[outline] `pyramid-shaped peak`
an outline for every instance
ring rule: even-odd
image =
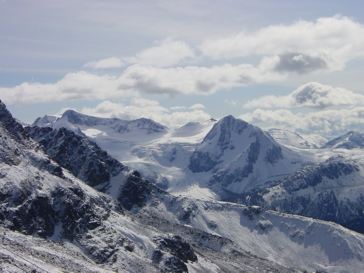
[[[231,115],[229,115],[224,117],[217,122],[212,129],[212,130],[216,129],[215,130],[219,129],[221,133],[223,133],[227,131],[234,132],[239,132],[239,133],[249,125],[248,123],[241,119],[235,117]]]
[[[62,115],[62,117],[71,117],[82,116],[84,115],[72,109],[69,109],[65,111]]]
[[[228,115],[220,119],[217,123],[218,124],[243,124],[247,125],[248,123],[243,120],[239,118],[237,118],[232,115]]]

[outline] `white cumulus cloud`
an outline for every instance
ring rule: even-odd
[[[256,125],[266,129],[273,128],[278,128],[294,130],[306,134],[316,134],[331,138],[346,133],[351,130],[355,130],[364,131],[364,107],[356,107],[336,109],[327,109],[319,111],[309,112],[295,112],[285,109],[269,110],[271,109],[257,109],[252,112],[241,115],[241,118]]]
[[[238,65],[226,64],[207,67],[203,66],[192,66],[178,67],[162,68],[147,66],[134,65],[125,70],[120,79],[124,88],[130,88],[144,92],[150,93],[165,94],[206,95],[208,95],[222,90],[254,83],[265,83],[275,81],[281,79],[280,75],[268,71],[264,71],[251,65],[243,64]]]
[[[168,108],[160,105],[158,101],[137,97],[130,100],[127,104],[121,103],[117,103],[106,100],[93,107],[87,107],[80,109],[81,112],[89,115],[105,117],[115,117],[128,120],[140,118],[142,117],[149,118],[169,127],[178,127],[190,122],[204,122],[212,117],[202,109],[205,107],[201,104],[197,107],[194,105],[177,109],[172,107]]]
[[[335,70],[342,69],[348,61],[355,58],[364,56],[364,26],[358,22],[348,17],[340,16],[318,18],[316,21],[309,21],[301,20],[291,24],[283,24],[267,26],[254,31],[244,31],[231,35],[227,37],[207,40],[202,43],[200,48],[204,55],[217,59],[224,58],[232,58],[256,55],[261,56],[282,56],[284,54],[294,53],[297,55],[301,54],[301,60],[293,60],[291,64],[286,63],[285,70],[287,65],[301,66],[301,70],[305,68],[304,63],[308,61],[312,63],[307,66],[313,65],[321,67],[326,66],[331,69]]]
[[[109,57],[111,58],[107,58],[96,61],[89,62],[84,65],[84,67],[95,69],[105,69],[120,68],[125,65],[123,61],[119,58],[115,57]]]
[[[42,103],[49,102],[82,99],[86,100],[93,99],[107,99],[111,97],[126,95],[126,90],[120,90],[118,81],[118,77],[107,75],[98,75],[82,71],[66,74],[62,79],[54,83],[45,84],[41,83],[30,83],[26,82],[13,87],[6,87],[0,88],[1,99],[8,104]]]
[[[264,96],[250,101],[242,105],[246,108],[282,108],[305,107],[317,107],[322,108],[335,106],[356,105],[364,105],[364,95],[352,91],[344,88],[329,86],[331,85],[326,85],[315,82],[310,82],[301,86],[286,96]]]
[[[47,84],[41,83],[30,83],[26,82],[13,87],[0,87],[0,92],[2,100],[8,104],[35,103],[39,103],[56,101],[101,99],[105,100],[113,98],[131,96],[142,93],[149,93],[175,95],[179,94],[190,95],[208,95],[220,91],[234,87],[257,83],[264,83],[281,79],[280,75],[268,71],[264,71],[254,66],[245,64],[237,65],[228,64],[208,67],[202,66],[166,67],[162,68],[135,64],[128,67],[118,76],[106,74],[101,75],[84,71],[75,72],[67,74],[60,80],[56,82]]]
[[[159,67],[164,67],[176,65],[186,60],[191,59],[195,57],[195,53],[192,47],[189,46],[186,42],[177,40],[169,39],[165,39],[153,47],[147,48],[143,50],[138,53],[133,57],[126,58],[128,62],[131,63],[143,65],[149,65]]]

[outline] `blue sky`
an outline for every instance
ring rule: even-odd
[[[209,1],[205,0],[193,1],[115,1],[77,0],[71,1],[49,0],[0,0],[0,97],[20,120],[30,122],[40,115],[61,113],[65,108],[73,108],[88,114],[126,118],[146,116],[174,127],[188,121],[201,121],[211,116],[217,118],[231,113],[265,128],[272,127],[290,128],[307,134],[311,133],[332,136],[350,129],[364,130],[364,126],[360,120],[363,106],[360,97],[363,93],[364,43],[364,18],[362,1]],[[260,107],[261,97],[272,96],[289,102]],[[298,93],[307,95],[304,103],[297,102]],[[251,101],[257,101],[254,108],[246,106]]]

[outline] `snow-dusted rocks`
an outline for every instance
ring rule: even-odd
[[[48,155],[55,161],[63,167],[71,171],[73,175],[93,186],[99,185],[110,181],[111,178],[117,176],[120,172],[126,168],[120,162],[109,156],[106,152],[102,150],[94,143],[84,136],[77,135],[74,132],[64,128],[60,128],[59,130],[55,130],[49,127],[25,127],[27,134],[39,143],[45,150]]]
[[[242,199],[243,203],[252,204],[268,207],[283,212],[302,215],[324,220],[338,223],[349,228],[360,232],[364,232],[364,215],[362,209],[364,202],[364,180],[361,173],[363,168],[358,162],[340,157],[333,157],[321,163],[309,165],[282,179],[278,179],[270,186],[245,193]]]
[[[57,116],[45,115],[45,116],[37,118],[33,123],[33,126],[42,127],[53,127],[54,122],[59,118]]]

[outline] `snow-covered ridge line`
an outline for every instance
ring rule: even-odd
[[[77,112],[73,110],[66,110],[60,117],[52,116],[47,115],[41,118],[36,119],[36,121],[31,125],[41,127],[66,127],[71,124],[82,126],[108,126],[118,132],[129,132],[130,130],[137,129],[145,130],[150,133],[157,132],[162,132],[167,130],[167,127],[156,122],[150,119],[145,118],[141,118],[133,120],[124,120],[117,118],[108,118],[96,117],[87,115]]]

